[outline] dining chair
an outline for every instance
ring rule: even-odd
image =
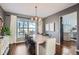
[[[54,55],[55,54],[56,44],[56,38],[49,38],[48,40],[47,38],[46,45],[46,55]]]

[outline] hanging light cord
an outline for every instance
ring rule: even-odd
[[[37,6],[35,6],[35,16],[37,16]]]

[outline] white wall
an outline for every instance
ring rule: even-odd
[[[10,24],[11,35],[10,38],[10,44],[15,43],[16,43],[16,24],[17,16],[13,15],[10,15],[10,21],[11,19]]]

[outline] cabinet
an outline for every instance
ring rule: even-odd
[[[8,36],[4,36],[4,37],[0,39],[0,55],[6,55],[8,53],[9,49],[9,37]]]

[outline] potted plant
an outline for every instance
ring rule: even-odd
[[[2,30],[1,31],[2,36],[8,35],[9,37],[11,35],[10,30],[11,29],[7,26],[3,26]]]

